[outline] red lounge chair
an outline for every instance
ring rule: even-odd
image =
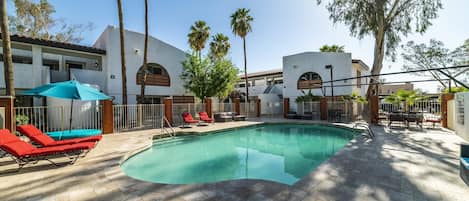
[[[184,127],[190,124],[199,123],[199,121],[194,119],[193,118],[191,114],[187,112],[185,112],[182,114],[183,122],[183,127]]]
[[[88,137],[71,139],[65,140],[61,140],[57,141],[55,140],[32,125],[24,125],[20,126],[17,126],[17,130],[24,135],[28,137],[28,138],[44,147],[54,146],[67,145],[80,143],[85,142],[91,142],[95,143],[99,142],[102,138],[102,136],[101,135]]]
[[[85,142],[69,145],[55,146],[49,147],[37,148],[28,143],[23,141],[16,136],[12,134],[6,129],[2,129],[0,132],[0,149],[4,150],[8,154],[16,161],[19,166],[18,171],[22,169],[26,165],[30,163],[36,163],[41,160],[45,160],[56,166],[58,165],[54,162],[49,159],[59,156],[69,157],[71,164],[75,163],[82,153],[88,153],[96,144],[92,142]]]
[[[199,116],[201,120],[207,123],[211,123],[215,120],[211,118],[210,118],[206,112],[199,112]]]

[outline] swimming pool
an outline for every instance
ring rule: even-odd
[[[183,136],[165,140],[155,141],[152,147],[129,158],[121,166],[122,170],[129,176],[136,179],[157,183],[180,184],[205,183],[239,179],[263,179],[292,185],[333,155],[347,144],[357,134],[353,130],[325,125],[309,124],[264,124],[201,135]]]

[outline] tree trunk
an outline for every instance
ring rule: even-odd
[[[382,69],[384,57],[384,31],[379,31],[379,33],[375,35],[375,39],[374,56],[373,66],[371,71],[371,75],[377,75],[370,78],[370,81],[369,86],[367,92],[367,96],[368,100],[372,95],[376,95],[377,91],[377,84],[379,81],[379,75]]]
[[[246,99],[245,97],[246,102],[244,103],[248,103],[249,101],[249,92],[248,85],[247,68],[247,64],[246,47],[246,41],[244,36],[243,38],[243,43],[244,59],[244,70],[246,90]]]
[[[127,85],[126,68],[125,49],[124,38],[125,40],[124,32],[123,15],[122,6],[122,2],[121,0],[117,0],[118,8],[119,25],[120,37],[120,42],[121,62],[121,66],[122,86],[122,101],[123,105],[127,105]]]
[[[3,58],[4,66],[4,74],[6,90],[6,95],[13,96],[14,98],[15,94],[14,81],[14,74],[12,58],[11,51],[11,45],[8,21],[7,9],[6,4],[6,0],[0,0],[0,6],[1,4],[0,13],[0,19],[1,21],[0,28],[2,35]]]
[[[145,96],[145,91],[147,76],[147,66],[148,48],[148,41],[149,37],[148,28],[148,0],[145,0],[145,36],[144,47],[143,66],[143,80],[141,83],[141,88],[140,99],[143,100]]]

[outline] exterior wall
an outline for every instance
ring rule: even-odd
[[[454,104],[455,108],[454,107],[455,113],[455,123],[454,125],[455,133],[465,139],[469,141],[469,93],[467,92],[462,92],[464,93],[459,93],[455,94]]]
[[[325,68],[326,65],[333,65],[333,79],[347,78],[352,77],[352,61],[350,53],[332,53],[310,52],[306,52],[298,54],[284,57],[283,60],[283,77],[284,81],[283,96],[291,100],[295,100],[297,97],[302,95],[301,90],[297,90],[297,82],[301,75],[308,72],[314,72],[320,75],[323,81],[330,81],[330,70]],[[346,87],[334,87],[334,96],[346,95],[350,95],[353,89],[350,85]],[[312,89],[312,93],[318,96],[322,96],[324,95],[321,89]],[[326,87],[325,92],[326,97],[331,95],[331,87]],[[346,83],[334,82],[335,85],[348,84]],[[290,109],[296,110],[296,104],[290,104],[294,107]],[[330,86],[330,83],[324,83],[325,86]],[[303,90],[306,92],[309,90]]]
[[[357,86],[352,86],[352,91],[357,93],[361,96],[366,96],[367,88],[368,90],[369,85],[365,85],[368,83],[368,79],[366,78],[358,78],[361,79],[361,87]],[[360,71],[362,76],[370,75],[370,72],[367,70],[361,67],[361,65],[353,63],[352,66],[352,77],[357,77],[357,71]],[[357,84],[358,80],[356,79],[357,80],[352,80],[346,82],[349,84]]]
[[[406,83],[406,84],[387,85],[380,85],[379,88],[379,95],[390,95],[395,93],[399,90],[407,90],[411,91],[414,90],[414,85],[410,83]]]
[[[146,86],[146,95],[166,96],[179,95],[188,95],[183,87],[180,77],[183,68],[181,63],[185,60],[186,56],[185,52],[150,36],[149,40],[148,63],[157,63],[163,66],[169,74],[171,79],[171,87],[153,86]],[[122,102],[121,67],[120,58],[119,29],[116,27],[108,26],[93,47],[105,49],[107,53],[104,70],[108,78],[107,87],[107,91],[108,95],[115,97],[115,102]],[[144,38],[144,34],[129,31],[125,31],[125,47],[127,74],[128,104],[137,103],[137,97],[140,93],[140,85],[136,85],[136,77],[138,69],[142,66],[143,60]]]

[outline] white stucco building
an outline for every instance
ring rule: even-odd
[[[314,95],[321,96],[335,96],[350,95],[353,91],[363,96],[366,92],[366,86],[361,85],[368,82],[365,78],[337,82],[333,82],[334,87],[331,87],[331,83],[326,83],[331,80],[331,69],[332,71],[332,80],[345,79],[358,76],[369,75],[369,67],[360,60],[352,60],[351,53],[335,53],[313,52],[305,52],[283,57],[283,76],[284,84],[283,95],[284,97],[293,98],[303,95],[301,91],[307,91],[311,90]],[[333,66],[330,68],[326,67],[328,66]]]
[[[183,86],[180,76],[183,70],[182,63],[186,58],[185,52],[158,39],[150,36],[148,48],[148,73],[146,89],[146,103],[161,103],[164,97],[188,95]],[[95,48],[106,50],[106,56],[104,59],[106,79],[107,81],[105,88],[106,93],[115,98],[115,102],[120,103],[122,99],[122,83],[119,35],[119,27],[108,26],[98,39],[94,45]],[[131,104],[137,103],[137,98],[140,93],[140,83],[137,83],[137,75],[139,71],[141,72],[143,61],[144,40],[145,38],[144,34],[126,30],[125,33],[125,42],[127,83],[128,103]]]
[[[49,83],[75,79],[82,83],[92,84],[113,98],[115,103],[122,103],[122,83],[119,29],[108,25],[92,47],[73,44],[50,41],[19,36],[11,36],[14,71],[15,88],[18,94],[16,98],[18,105],[25,106],[42,105],[46,104],[45,100],[20,95],[21,91],[37,87]],[[150,36],[149,40],[148,63],[148,74],[145,103],[160,103],[163,97],[188,95],[183,87],[180,77],[183,68],[181,62],[185,60],[185,52],[162,41]],[[135,104],[140,93],[140,85],[137,81],[138,72],[142,72],[144,40],[144,34],[125,30],[125,44],[128,100],[128,104]],[[0,94],[4,94],[5,86],[3,68],[2,51],[0,47]]]

